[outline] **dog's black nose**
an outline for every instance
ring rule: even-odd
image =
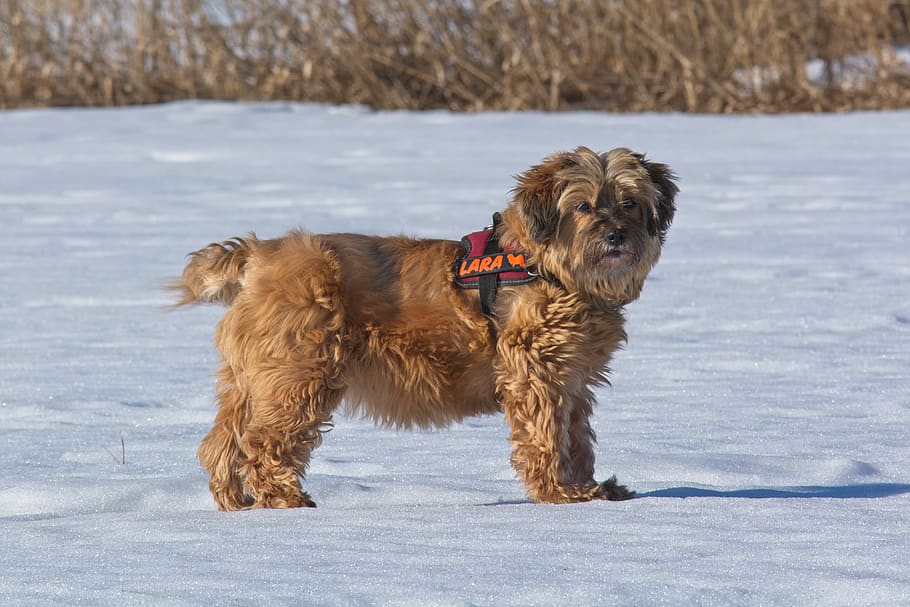
[[[626,233],[624,229],[620,228],[616,228],[610,230],[606,235],[606,239],[608,243],[612,246],[620,246],[625,243],[626,239]]]

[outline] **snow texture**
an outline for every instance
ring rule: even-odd
[[[520,113],[372,112],[362,108],[283,104],[178,103],[161,106],[106,110],[62,109],[0,112],[0,584],[1,605],[910,605],[910,388],[910,112],[759,117]],[[616,474],[641,495],[630,502],[548,506],[529,503],[508,462],[507,427],[501,417],[476,418],[446,430],[420,433],[376,428],[363,420],[340,418],[315,456],[307,483],[318,509],[218,513],[194,454],[213,417],[214,328],[223,311],[215,306],[168,313],[169,296],[160,286],[180,272],[187,251],[252,230],[268,238],[294,228],[452,238],[480,228],[507,202],[513,176],[553,151],[580,145],[602,150],[624,145],[671,165],[682,178],[677,221],[641,299],[627,307],[629,345],[615,357],[612,387],[597,392],[598,477]]]

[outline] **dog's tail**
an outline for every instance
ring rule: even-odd
[[[255,233],[246,238],[236,238],[220,243],[213,243],[204,248],[189,254],[189,259],[180,278],[171,283],[167,288],[179,292],[180,298],[175,307],[200,303],[220,303],[228,307],[241,290],[244,283],[244,273],[245,267],[258,242]]]

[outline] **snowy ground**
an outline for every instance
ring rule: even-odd
[[[910,393],[910,113],[767,117],[715,117],[674,115],[374,113],[357,108],[184,103],[133,109],[0,112],[0,605],[910,605]],[[624,144],[672,166],[682,178],[678,215],[663,256],[641,299],[628,308],[630,343],[615,361],[614,387],[598,392],[598,476],[615,474],[642,494],[636,501],[552,507],[528,503],[508,464],[507,429],[501,417],[480,418],[442,432],[418,433],[378,430],[358,419],[339,419],[315,459],[307,486],[321,507],[314,510],[218,513],[194,454],[213,417],[214,327],[222,311],[212,307],[169,313],[160,285],[181,270],[186,251],[251,230],[269,238],[301,224],[315,231],[354,231],[454,238],[483,226],[506,201],[512,176],[552,151],[584,144],[604,150]]]

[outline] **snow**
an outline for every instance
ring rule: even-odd
[[[910,74],[910,45],[896,45],[883,48],[876,52],[866,51],[829,60],[819,58],[811,59],[805,63],[805,75],[810,83],[821,90],[832,85],[847,92],[867,87],[870,81],[875,79],[877,72],[887,72],[906,75]],[[783,78],[778,66],[754,66],[750,68],[734,70],[732,79],[743,95],[754,95],[769,87],[779,84]]]
[[[373,112],[357,107],[197,102],[114,110],[61,109],[0,112],[0,526],[0,605],[909,605],[910,392],[907,388],[910,317],[910,112],[755,117],[519,113]],[[630,342],[614,361],[613,386],[597,392],[598,476],[616,475],[642,495],[631,502],[546,506],[528,503],[508,463],[507,427],[501,417],[478,418],[439,432],[409,432],[375,428],[364,420],[340,418],[315,457],[306,485],[319,505],[315,510],[217,513],[194,452],[213,419],[214,327],[223,310],[214,306],[170,313],[162,284],[180,272],[187,251],[252,230],[268,238],[294,228],[456,238],[485,224],[506,203],[513,176],[555,150],[579,145],[603,150],[625,145],[671,165],[681,177],[678,219],[641,299],[627,307]]]
[[[884,71],[907,74],[910,69],[910,46],[898,45],[884,48],[878,53],[865,52],[844,57],[830,62],[830,74],[829,70],[829,62],[822,59],[814,59],[806,63],[806,71],[809,81],[820,88],[834,84],[846,89],[866,87],[877,71]],[[761,88],[763,75],[768,84],[780,81],[780,75],[772,70],[760,70],[756,67],[753,71],[753,89]]]

